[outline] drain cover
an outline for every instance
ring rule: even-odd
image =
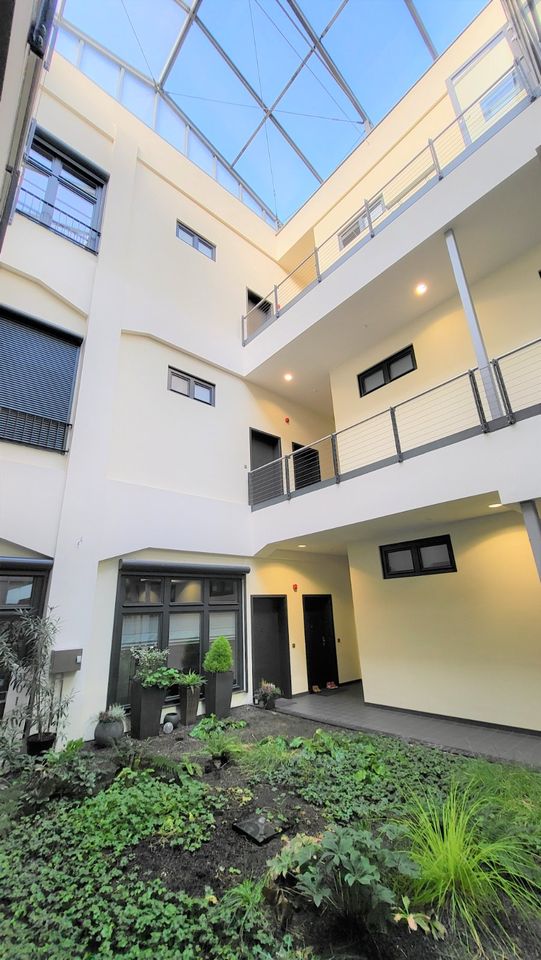
[[[253,842],[259,845],[263,845],[279,835],[283,832],[283,828],[272,822],[262,815],[253,816],[233,824],[233,829],[239,833],[247,837]]]

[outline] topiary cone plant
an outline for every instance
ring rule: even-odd
[[[225,636],[219,636],[213,642],[206,654],[203,663],[203,667],[207,677],[205,695],[206,713],[221,718],[228,716],[230,712],[233,683],[233,653],[230,642]]]

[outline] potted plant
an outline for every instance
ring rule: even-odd
[[[205,679],[197,673],[193,671],[180,672],[179,687],[179,703],[181,722],[184,726],[193,725],[196,721],[197,712],[200,696],[201,687],[205,683]]]
[[[275,710],[275,702],[277,697],[281,696],[281,689],[271,682],[266,681],[262,679],[260,684],[260,688],[258,692],[259,700],[267,710]]]
[[[159,735],[161,713],[167,689],[179,683],[180,671],[166,666],[168,652],[145,646],[132,648],[131,652],[136,664],[136,671],[131,683],[130,702],[131,736],[136,739],[144,739]]]
[[[206,688],[205,697],[207,714],[213,714],[219,718],[229,716],[233,684],[233,652],[228,639],[224,636],[219,636],[213,642],[206,654],[202,665],[206,674]]]
[[[63,697],[61,687],[57,692],[55,680],[50,675],[49,670],[51,653],[58,630],[58,621],[49,616],[42,617],[27,611],[21,611],[0,633],[0,670],[10,676],[10,685],[17,695],[15,706],[2,721],[13,729],[22,728],[22,735],[26,741],[28,755],[34,756],[42,754],[53,747],[61,724],[67,716],[72,697]]]
[[[118,704],[113,704],[106,710],[99,713],[97,723],[94,732],[94,738],[95,742],[98,747],[110,747],[115,745],[124,733],[124,724],[125,712],[124,707]]]

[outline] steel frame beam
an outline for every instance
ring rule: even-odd
[[[415,5],[414,0],[403,0],[434,62],[438,57],[438,53],[436,48]]]
[[[305,31],[319,56],[324,63],[333,78],[350,101],[365,124],[370,128],[372,125],[369,117],[354,93],[349,86],[328,52],[317,35],[314,29],[303,13],[296,0],[286,0],[286,1]],[[340,9],[343,9],[344,3]]]
[[[179,52],[195,19],[202,0],[195,0],[190,8],[183,3],[178,4],[187,13],[187,17],[180,30],[176,40],[167,59],[158,81],[158,86],[162,89],[170,73]]]

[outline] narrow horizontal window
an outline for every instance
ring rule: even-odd
[[[456,565],[450,537],[446,535],[441,537],[429,538],[380,546],[380,553],[384,578],[388,579],[392,578],[418,576],[449,572],[456,572]]]
[[[356,239],[370,229],[370,225],[366,211],[364,211],[354,220],[349,223],[339,234],[339,245],[342,250]],[[386,210],[383,195],[380,195],[369,202],[368,207],[372,227],[374,227],[379,219]]]
[[[413,346],[412,345],[384,360],[358,375],[359,395],[364,396],[402,376],[413,371],[417,368]]]
[[[95,167],[64,147],[60,147],[55,139],[38,130],[26,155],[23,173],[17,201],[17,211],[77,244],[97,253],[99,244],[106,174],[100,174]]]
[[[169,368],[168,373],[168,389],[187,397],[201,402],[211,406],[215,406],[215,385],[173,368]]]
[[[216,247],[193,230],[179,221],[177,221],[176,233],[177,237],[204,255],[209,259],[216,260]]]

